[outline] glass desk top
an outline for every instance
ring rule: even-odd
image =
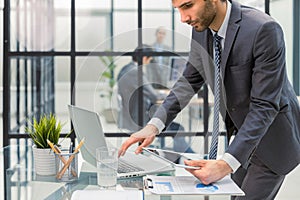
[[[0,161],[3,167],[0,175],[1,179],[0,190],[1,199],[3,198],[9,200],[38,200],[42,199],[51,200],[64,200],[71,199],[72,193],[77,190],[94,189],[100,189],[97,185],[97,176],[96,172],[87,170],[88,168],[84,167],[85,162],[79,157],[79,169],[80,171],[78,180],[70,183],[62,182],[58,182],[55,176],[44,176],[36,175],[34,171],[32,150],[31,146],[16,146],[10,146],[0,149]],[[208,196],[198,195],[178,195],[168,196],[164,195],[162,196],[153,194],[143,188],[143,181],[142,177],[132,177],[134,178],[118,179],[117,189],[130,190],[143,190],[144,198],[146,200],[172,200],[170,199],[179,200],[195,200],[208,199]],[[166,175],[175,175],[189,174],[183,169],[179,169],[179,168],[172,172]],[[209,199],[230,199],[230,196],[218,195],[210,196]]]

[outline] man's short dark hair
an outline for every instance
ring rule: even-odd
[[[137,53],[138,51],[147,52],[153,52],[153,49],[150,45],[144,44],[140,47],[137,47],[134,51],[134,53]],[[132,60],[136,62],[137,62],[137,55],[135,54],[133,55],[132,56]],[[146,56],[149,57],[151,56]]]

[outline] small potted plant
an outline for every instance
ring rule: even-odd
[[[47,142],[47,139],[54,144],[59,146],[58,142],[60,137],[61,131],[63,126],[52,113],[49,115],[43,115],[39,121],[35,118],[33,120],[33,124],[25,128],[25,132],[27,132],[31,138],[34,144],[33,147],[34,164],[36,172],[36,174],[41,175],[55,175],[56,171],[55,170],[55,156]]]

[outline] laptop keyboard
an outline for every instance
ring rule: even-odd
[[[131,172],[144,171],[144,170],[136,166],[134,166],[130,164],[123,160],[119,160],[118,169],[118,173],[126,173]]]

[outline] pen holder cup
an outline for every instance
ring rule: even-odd
[[[71,153],[62,151],[61,153],[57,154],[55,154],[56,170],[56,179],[59,181],[66,182],[70,182],[78,180],[78,152],[76,153]]]

